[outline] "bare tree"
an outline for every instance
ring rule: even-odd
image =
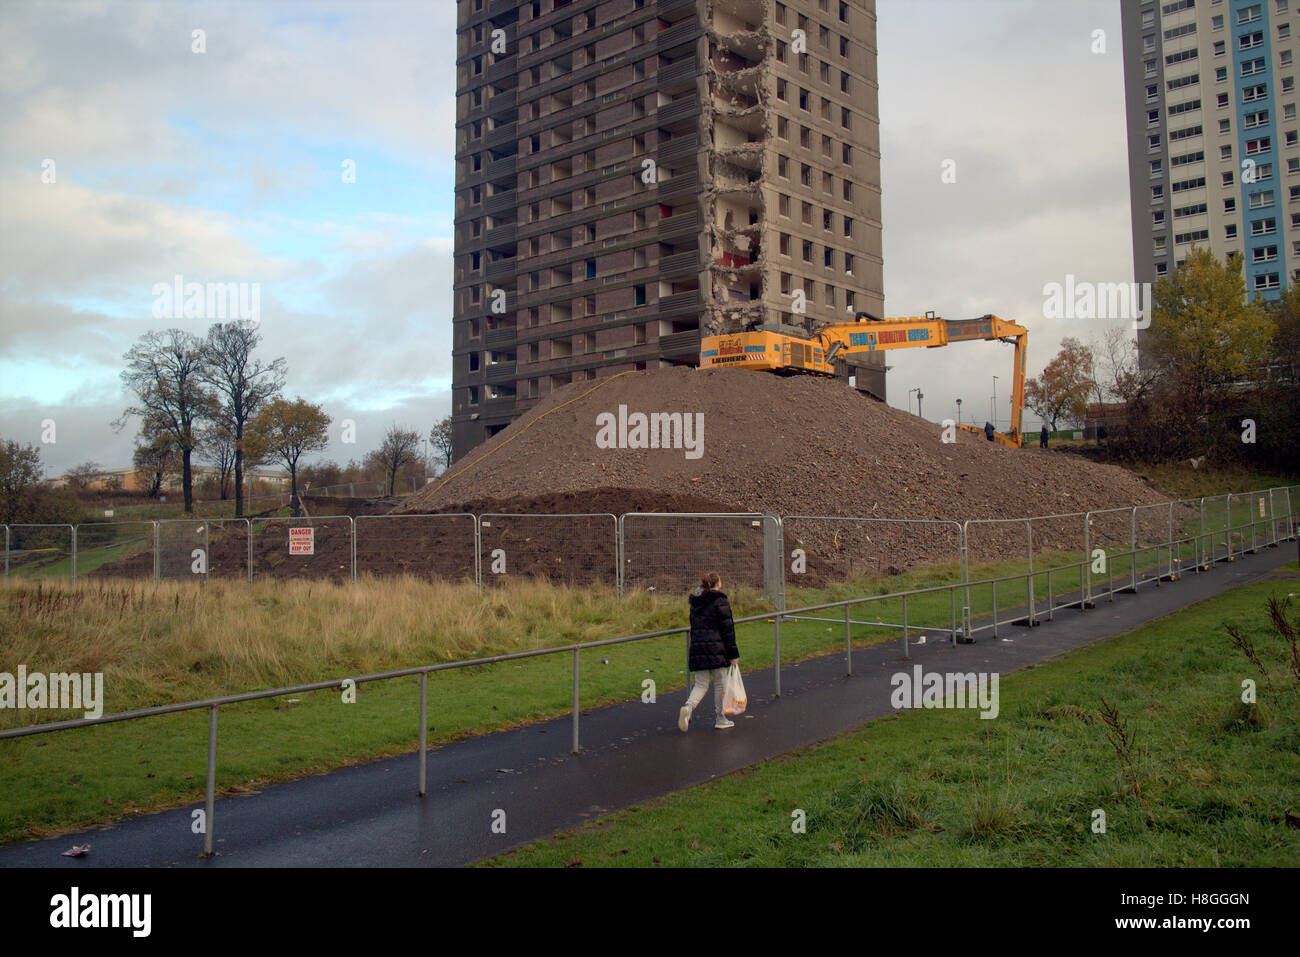
[[[173,440],[169,434],[153,425],[147,418],[136,441],[132,463],[140,474],[146,494],[151,498],[158,496],[168,475],[174,473],[179,457]]]
[[[252,357],[252,353],[262,338],[252,323],[245,320],[214,324],[210,327],[203,347],[205,363],[202,379],[218,395],[223,423],[232,443],[236,517],[244,514],[244,476],[245,454],[243,439],[249,422],[269,400],[279,394],[283,387],[287,370],[285,359],[279,357],[268,364]],[[223,500],[225,484],[223,477]]]
[[[203,458],[209,463],[216,466],[220,499],[224,501],[230,498],[230,487],[236,459],[236,443],[229,423],[224,415],[220,415],[199,429],[199,450]]]
[[[430,431],[429,440],[432,446],[444,460],[444,468],[449,469],[452,463],[453,437],[451,416],[447,416]]]
[[[1147,391],[1156,373],[1152,369],[1144,370],[1139,363],[1136,339],[1124,327],[1112,327],[1103,335],[1099,346],[1095,349],[1097,373],[1097,390],[1119,401],[1127,401]]]
[[[193,509],[192,453],[198,444],[197,425],[214,414],[215,398],[204,386],[203,378],[206,372],[203,340],[182,330],[173,328],[162,332],[153,331],[142,335],[124,357],[128,365],[121,375],[124,386],[136,396],[137,404],[128,407],[113,425],[119,432],[131,416],[140,416],[150,420],[171,437],[180,453],[185,512],[191,513]]]
[[[372,453],[374,460],[383,468],[389,496],[395,495],[395,478],[403,466],[417,459],[420,440],[420,436],[414,431],[401,428],[395,424],[386,432],[380,447]]]
[[[85,490],[98,475],[101,470],[100,464],[94,461],[87,461],[73,467],[67,472],[66,476],[69,486],[78,491]]]

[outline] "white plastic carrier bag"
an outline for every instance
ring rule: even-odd
[[[729,668],[724,680],[723,712],[727,716],[734,716],[744,712],[747,704],[747,697],[738,665],[732,664]]]

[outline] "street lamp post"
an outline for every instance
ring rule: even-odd
[[[961,421],[961,411],[962,399],[957,397],[956,401],[957,413],[957,424],[960,425]]]
[[[993,377],[993,395],[991,398],[991,421],[995,429],[997,428],[996,413],[996,383],[999,377],[995,375]]]

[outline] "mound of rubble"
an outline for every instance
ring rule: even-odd
[[[648,491],[669,496],[689,495],[745,512],[767,512],[783,515],[950,520],[1020,518],[1162,502],[1168,497],[1125,469],[1034,448],[1012,450],[958,430],[955,442],[946,442],[943,427],[873,400],[838,380],[735,370],[674,367],[565,386],[453,466],[446,475],[407,500],[401,512],[432,512],[486,499],[507,500],[564,495],[579,508],[585,494],[601,488],[602,510],[616,510],[621,494],[631,504]],[[871,541],[875,557],[855,555],[881,572],[956,554],[951,533],[915,527],[889,534],[877,526],[858,538]],[[1036,525],[1035,549],[1082,547],[1080,520]],[[841,525],[804,520],[796,541],[843,551]],[[988,532],[1011,550],[1024,540],[1023,525]],[[795,523],[787,522],[787,546]]]

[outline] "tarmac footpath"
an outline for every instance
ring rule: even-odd
[[[1141,585],[1136,594],[1099,595],[1091,610],[1057,609],[1052,622],[1039,607],[1040,627],[1003,625],[1015,612],[1000,613],[999,640],[982,631],[976,643],[953,645],[945,633],[911,646],[909,660],[902,659],[902,639],[853,651],[853,676],[846,677],[843,652],[782,666],[782,697],[775,698],[773,670],[745,673],[750,708],[728,732],[712,729],[712,692],[702,703],[687,735],[675,725],[686,690],[660,695],[654,705],[636,701],[581,712],[582,753],[570,755],[570,716],[453,743],[428,752],[428,796],[418,798],[416,753],[262,788],[257,794],[219,799],[214,813],[214,858],[201,858],[203,836],[190,833],[191,812],[202,804],[138,817],[75,834],[0,847],[0,868],[173,867],[381,867],[460,866],[481,860],[623,808],[704,782],[857,728],[866,722],[892,713],[890,676],[920,665],[925,671],[1009,673],[1129,630],[1215,595],[1263,579],[1296,556],[1294,544],[1286,542],[1168,583]],[[83,859],[59,856],[73,844],[92,845]]]

